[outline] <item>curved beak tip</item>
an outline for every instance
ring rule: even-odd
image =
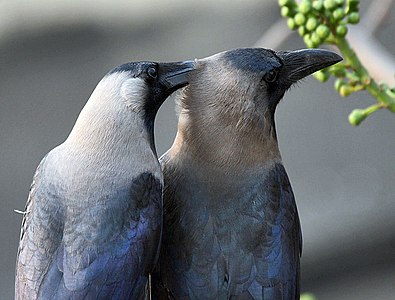
[[[162,64],[163,72],[163,76],[162,81],[165,86],[170,89],[177,89],[183,87],[189,83],[189,78],[188,74],[195,69],[195,61],[184,61],[182,62],[168,63]]]
[[[302,49],[302,50],[282,52],[279,52],[280,57],[282,57],[287,73],[289,79],[294,82],[303,78],[317,71],[330,66],[339,62],[343,60],[341,56],[331,51],[320,49]]]
[[[317,49],[318,51],[316,55],[319,57],[317,58],[321,57],[323,63],[326,63],[331,65],[339,62],[343,60],[343,58],[338,54],[334,52],[326,50]]]

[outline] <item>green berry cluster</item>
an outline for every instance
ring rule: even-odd
[[[303,37],[304,41],[309,48],[314,48],[324,43],[333,43],[334,36],[341,37],[345,37],[347,33],[347,23],[351,24],[355,24],[359,22],[359,11],[358,13],[359,0],[302,0],[298,3],[294,0],[278,0],[281,10],[281,15],[288,18],[288,25],[290,29],[295,30]]]
[[[347,23],[351,24],[355,24],[359,22],[359,14],[358,10],[359,0],[302,0],[298,3],[294,0],[279,0],[282,15],[288,18],[288,26],[292,29],[297,29],[299,34],[303,37],[305,44],[310,48],[315,48],[324,43],[335,44],[338,39],[343,39],[347,33]],[[328,68],[319,71],[314,74],[314,77],[321,82],[326,82],[332,74],[338,78],[335,84],[335,88],[341,95],[345,97],[356,91],[363,89],[360,78],[352,69],[347,67],[345,63],[339,63]]]
[[[294,0],[277,0],[281,9],[281,15],[287,19],[288,27],[293,30],[297,30],[299,34],[309,48],[315,48],[325,43],[335,45],[340,49],[345,61],[314,73],[314,77],[322,82],[327,81],[331,75],[337,77],[335,84],[335,88],[341,96],[346,97],[357,91],[366,90],[379,101],[375,104],[363,109],[355,109],[349,116],[349,122],[353,125],[358,125],[368,116],[375,111],[381,108],[386,108],[395,113],[395,88],[392,89],[385,85],[378,85],[371,77],[358,58],[346,39],[348,24],[356,24],[360,21],[359,10],[359,0],[302,0],[297,2]]]

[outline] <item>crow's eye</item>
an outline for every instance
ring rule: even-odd
[[[154,79],[157,78],[157,72],[156,68],[151,66],[151,67],[148,68],[147,71],[148,76]]]
[[[277,70],[272,70],[270,71],[264,75],[263,79],[265,79],[263,80],[269,83],[272,83],[276,81],[277,80],[278,72]]]

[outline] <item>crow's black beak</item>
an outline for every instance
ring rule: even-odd
[[[276,54],[283,59],[284,66],[281,73],[292,83],[297,81],[317,71],[341,61],[342,57],[335,53],[330,51],[319,49],[301,49],[303,50],[291,51],[280,51]]]
[[[185,62],[163,63],[159,64],[159,81],[171,92],[172,92],[187,85],[189,80],[188,77],[188,73],[193,70],[194,70],[195,66],[195,61],[183,61]]]

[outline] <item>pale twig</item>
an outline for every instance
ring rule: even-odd
[[[355,51],[359,58],[370,74],[376,81],[386,83],[391,86],[395,86],[395,80],[394,76],[395,68],[395,61],[393,57],[374,37],[367,34],[363,28],[357,26],[353,28],[350,28],[347,37],[352,47]]]
[[[367,34],[372,35],[376,33],[376,32],[382,25],[389,15],[392,7],[394,3],[394,0],[375,0],[377,1],[372,1],[363,17],[361,21],[361,25],[365,28]]]

